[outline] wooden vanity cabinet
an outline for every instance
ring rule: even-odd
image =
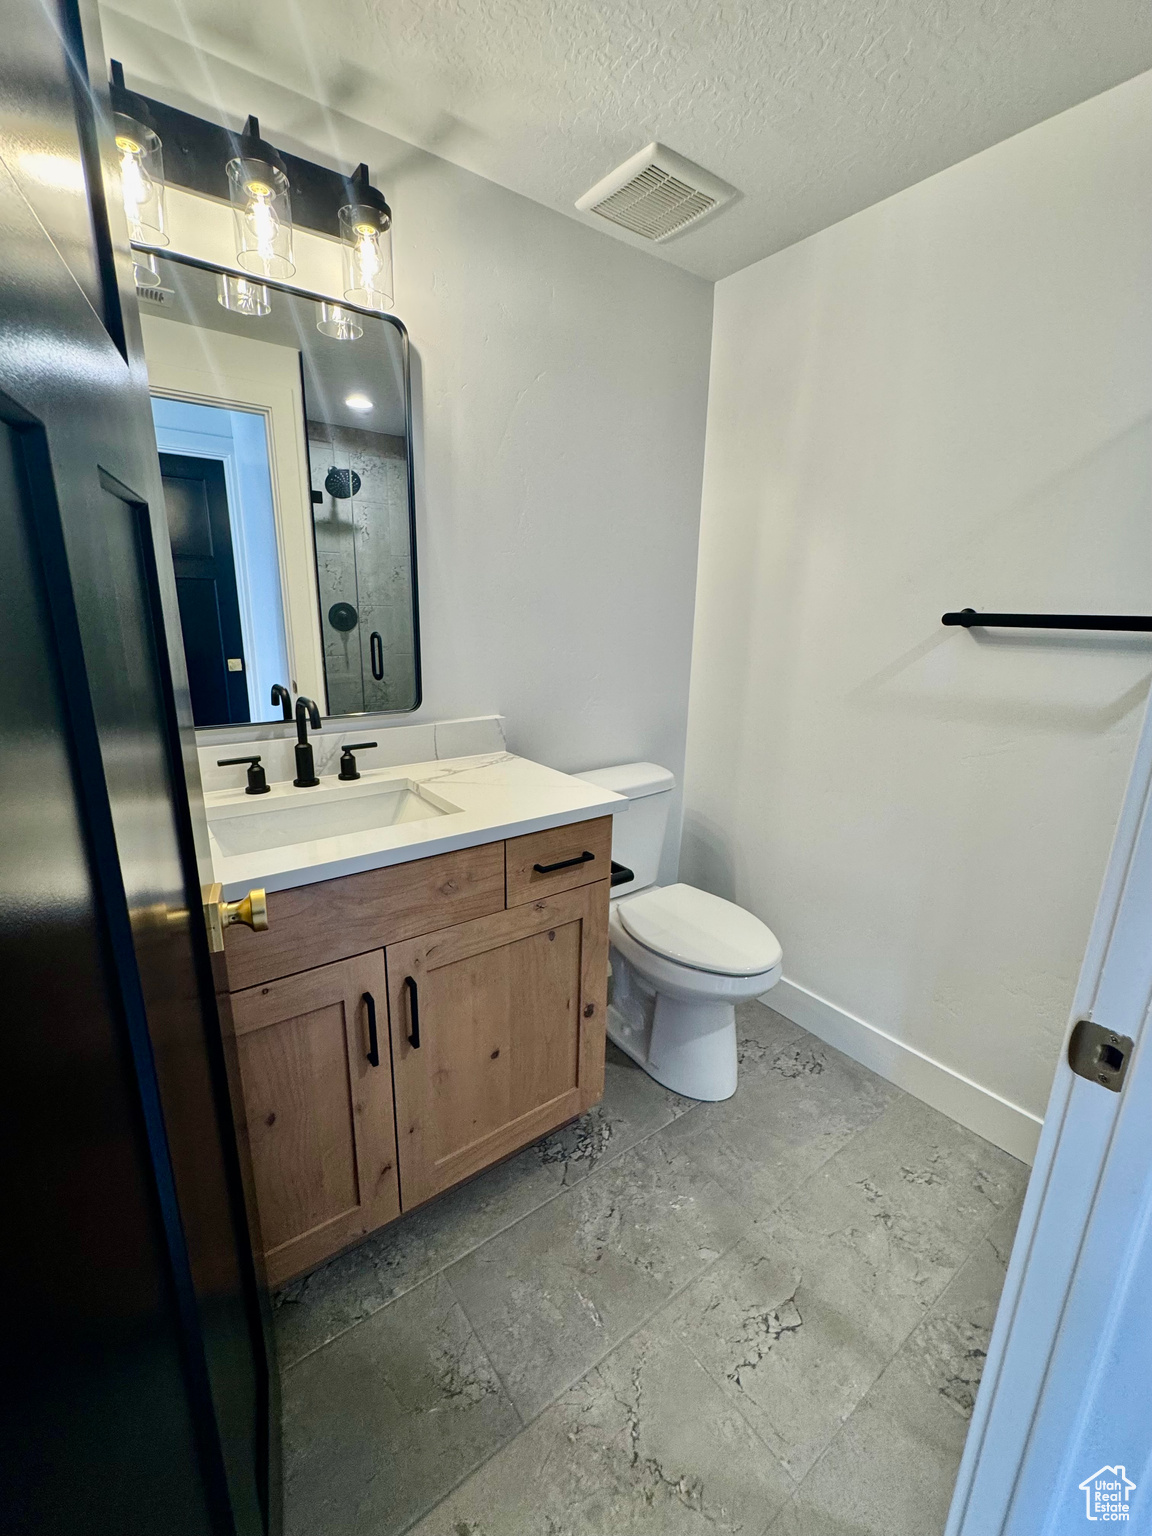
[[[227,1005],[239,1066],[260,1230],[269,1284],[278,1286],[400,1215],[577,1116],[603,1093],[611,817],[606,818],[272,894],[266,934],[230,926],[226,933]]]

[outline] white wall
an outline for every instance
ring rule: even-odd
[[[1061,637],[943,629],[945,609],[1152,612],[1152,75],[1143,75],[717,285],[687,772],[683,875],[751,907],[783,941],[786,978],[770,1001],[1002,1144],[1027,1156],[1045,1103],[1152,670],[1147,637]]]
[[[353,122],[102,7],[105,45],[125,65],[128,85],[182,107],[238,124],[255,111],[265,136],[283,147],[347,169],[364,159],[391,202],[395,223],[396,311],[409,328],[417,360],[417,498],[425,703],[417,719],[501,712],[512,749],[567,771],[638,758],[657,760],[682,776],[712,310],[711,285],[415,148]],[[666,874],[675,870],[676,847],[669,846]]]

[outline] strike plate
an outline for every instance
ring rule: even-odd
[[[1075,1026],[1070,1039],[1068,1054],[1069,1064],[1074,1072],[1115,1092],[1121,1090],[1133,1048],[1133,1040],[1129,1037],[1117,1034],[1089,1020],[1080,1020]]]

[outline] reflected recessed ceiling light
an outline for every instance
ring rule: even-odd
[[[345,398],[345,404],[349,409],[362,412],[371,410],[374,404],[364,393],[352,393]]]

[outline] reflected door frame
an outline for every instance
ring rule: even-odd
[[[298,357],[294,353],[291,369],[285,368],[283,347],[258,340],[205,331],[151,315],[141,316],[145,336],[150,389],[153,395],[231,409],[257,412],[265,418],[285,622],[285,637],[292,677],[288,680],[293,692],[315,699],[323,714],[328,714],[311,501],[311,485]],[[196,362],[188,362],[188,332],[194,337]]]

